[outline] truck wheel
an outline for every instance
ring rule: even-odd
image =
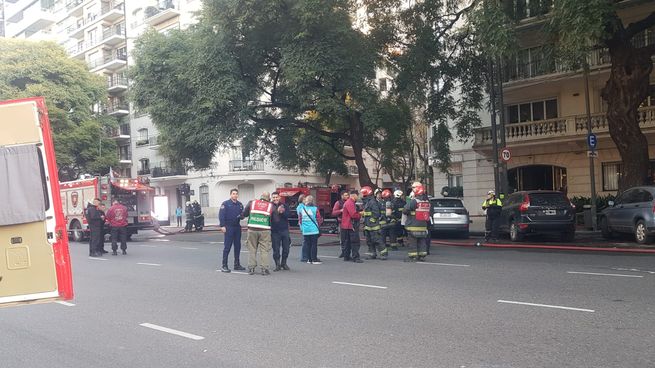
[[[70,226],[71,238],[73,241],[78,242],[82,242],[84,238],[84,233],[80,224],[78,221],[73,221]]]

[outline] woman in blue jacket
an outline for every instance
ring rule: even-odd
[[[315,205],[313,196],[309,195],[304,198],[304,205],[298,209],[300,227],[303,237],[303,247],[302,254],[308,256],[307,264],[319,264],[323,263],[317,258],[317,244],[320,231],[319,227],[323,220],[317,206]]]

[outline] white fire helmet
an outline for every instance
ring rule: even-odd
[[[397,191],[394,191],[394,197],[397,198],[401,198],[403,194],[403,191],[399,190],[395,190]]]

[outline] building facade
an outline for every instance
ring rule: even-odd
[[[127,70],[133,62],[132,55],[137,38],[147,30],[153,28],[161,32],[188,27],[196,22],[196,15],[203,5],[200,0],[4,0],[6,37],[55,41],[65,47],[70,57],[87,63],[89,70],[106,77],[108,101],[103,108],[105,113],[116,118],[120,124],[111,134],[118,144],[119,166],[112,168],[116,174],[126,177],[139,177],[156,188],[156,195],[163,197],[168,217],[172,217],[177,206],[183,206],[187,199],[199,201],[208,217],[215,217],[221,202],[228,198],[230,188],[239,188],[243,202],[255,198],[262,192],[285,186],[341,184],[358,187],[357,169],[350,162],[349,175],[345,177],[332,176],[327,184],[326,178],[320,175],[279,170],[270,160],[243,151],[237,141],[230,149],[217,152],[209,169],[197,171],[170,162],[160,154],[158,142],[159,133],[149,116],[135,109],[128,100],[130,85]],[[188,184],[191,191],[190,199],[180,194],[181,184]],[[380,175],[379,184],[383,183],[385,175]],[[368,159],[369,167],[373,168],[375,163]],[[164,220],[166,216],[159,213],[159,219]]]
[[[516,28],[520,50],[515,57],[505,62],[503,89],[506,146],[511,151],[511,158],[507,164],[509,191],[541,189],[565,191],[569,197],[578,196],[589,197],[591,192],[590,162],[588,156],[584,75],[582,70],[570,70],[558,64],[551,51],[553,46],[545,41],[542,31],[544,8],[518,7],[526,1],[517,1],[515,14],[523,18]],[[621,158],[608,132],[606,105],[601,96],[601,91],[609,77],[610,59],[606,50],[597,50],[589,58],[589,95],[592,129],[598,138],[597,156],[594,160],[596,191],[599,196],[616,194],[621,168]],[[487,125],[476,132],[474,140],[453,148],[453,166],[448,174],[436,173],[435,182],[442,185],[457,184],[463,186],[465,199],[470,209],[477,209],[487,190],[494,188],[491,128]],[[639,109],[639,122],[650,145],[650,156],[655,158],[655,74],[650,75],[650,94]],[[655,10],[655,2],[624,1],[618,13],[625,25],[641,19]],[[637,36],[633,41],[638,46],[655,44],[655,29],[650,29]]]

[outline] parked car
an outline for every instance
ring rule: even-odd
[[[469,235],[470,220],[468,211],[465,207],[461,199],[457,198],[447,198],[432,198],[430,201],[432,208],[432,214],[433,221],[431,227],[431,232],[444,232],[455,233],[467,239]]]
[[[499,227],[501,233],[508,233],[512,242],[522,241],[527,234],[559,233],[563,241],[573,241],[575,234],[575,207],[564,193],[556,191],[521,191],[509,195],[503,203]]]
[[[632,187],[619,195],[614,202],[608,202],[609,207],[602,211],[599,221],[601,231],[603,238],[610,238],[616,233],[633,233],[638,244],[644,244],[651,243],[655,238],[655,205],[654,201],[655,191],[655,186]]]

